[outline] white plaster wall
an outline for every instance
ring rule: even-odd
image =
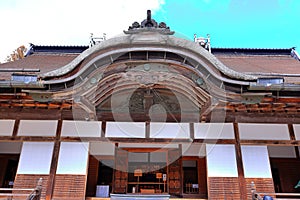
[[[18,132],[18,136],[55,136],[56,134],[57,125],[57,121],[55,120],[20,120],[19,128]]]
[[[238,125],[239,127],[240,139],[257,140],[290,140],[290,138],[287,124],[263,124],[239,123]]]
[[[12,136],[14,127],[15,120],[0,120],[0,136]]]
[[[233,124],[231,123],[195,123],[194,126],[194,135],[196,139],[234,139],[234,133]]]
[[[64,120],[62,124],[62,127],[61,136],[66,137],[100,137],[101,135],[101,126],[102,122],[98,121],[74,121]]]
[[[300,140],[300,124],[293,124],[293,127],[295,135],[296,140]]]
[[[245,145],[241,146],[243,165],[245,178],[272,178],[272,176],[269,159],[268,151],[267,146],[250,146]]]
[[[22,146],[22,148],[18,167],[17,174],[49,174],[50,172],[50,168],[52,157],[53,152],[54,144],[53,142],[24,142]]]
[[[145,138],[145,130],[146,124],[143,122],[106,122],[106,130],[105,137],[112,137],[131,138]]]
[[[150,138],[189,138],[190,136],[190,132],[189,123],[165,123],[155,122],[151,122],[150,125]]]
[[[56,173],[59,174],[72,174],[85,175],[87,172],[87,167],[89,151],[89,143],[85,142],[62,142],[60,148],[59,156],[58,160],[58,164]]]
[[[238,174],[236,160],[235,146],[233,145],[206,144],[207,160],[207,173],[208,177],[238,177]]]

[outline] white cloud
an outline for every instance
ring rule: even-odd
[[[127,28],[135,21],[141,22],[146,16],[146,10],[150,9],[154,12],[159,10],[164,3],[164,0],[112,0],[108,1],[92,0],[25,0],[14,0],[10,6],[6,1],[0,1],[0,17],[6,20],[1,20],[0,55],[0,62],[15,49],[21,45],[26,45],[29,43],[44,45],[88,45],[90,32],[97,36],[101,36],[105,32],[109,38],[120,33]],[[1,4],[6,4],[3,7]]]

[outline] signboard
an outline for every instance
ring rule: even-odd
[[[167,179],[167,175],[165,174],[163,174],[163,181],[166,181]]]
[[[142,176],[142,170],[140,169],[135,169],[134,172],[134,176],[139,176],[137,177]]]
[[[156,173],[156,177],[157,179],[161,179],[162,177],[162,173]]]

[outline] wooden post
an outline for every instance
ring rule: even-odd
[[[245,181],[243,165],[242,161],[242,157],[240,141],[238,125],[237,123],[234,123],[234,129],[235,141],[236,159],[237,163],[238,177],[240,189],[240,198],[242,199],[246,199],[247,194]]]
[[[296,141],[295,132],[294,131],[293,124],[288,124],[288,128],[290,136],[290,138],[292,141]],[[295,150],[297,160],[298,159],[300,158],[298,147],[299,146],[295,146],[294,148]]]
[[[47,187],[46,194],[46,200],[51,200],[52,198],[54,187],[55,181],[55,177],[58,161],[60,145],[60,138],[62,126],[62,120],[59,120],[57,126],[56,136],[54,146],[52,158],[50,169],[50,173]]]

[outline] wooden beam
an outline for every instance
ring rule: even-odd
[[[240,142],[239,131],[238,124],[236,123],[232,124],[234,125],[235,145],[236,155],[237,167],[239,183],[240,191],[240,199],[247,199],[247,193],[245,180],[243,164],[242,157],[241,147]]]
[[[197,143],[218,144],[235,144],[235,140],[233,139],[197,139],[191,140],[193,139],[162,138],[128,138],[106,137],[60,137],[58,141],[77,142],[84,141],[88,142],[95,141],[99,142],[126,143],[159,143],[163,144],[176,143]],[[0,136],[0,141],[15,142],[32,141],[36,142],[43,141],[55,141],[57,137],[53,137],[31,136]],[[247,143],[256,144],[255,141],[257,140],[248,140],[244,142]],[[291,146],[297,146],[300,142],[300,141],[295,141],[297,142]],[[265,141],[258,141],[263,144],[264,144]],[[274,143],[278,143],[278,141],[274,141]],[[271,143],[271,141],[268,142]]]
[[[50,173],[49,177],[48,182],[46,193],[46,200],[51,200],[52,198],[53,192],[54,190],[55,178],[57,167],[59,154],[60,146],[60,140],[62,125],[62,120],[59,120],[57,126],[55,141],[54,146],[51,163],[50,168]]]
[[[235,139],[195,139],[194,138],[193,143],[198,143],[213,144],[234,144],[236,143]]]
[[[180,189],[181,187],[180,192],[180,196],[183,196],[183,190],[184,186],[183,179],[183,168],[182,153],[182,144],[179,144],[179,154],[180,156],[179,161],[180,169],[179,167],[180,171]]]
[[[105,137],[106,129],[106,121],[102,121],[101,130],[101,138],[104,138]]]
[[[32,141],[37,142],[41,141],[42,142],[50,141],[51,142],[55,140],[55,137],[50,137],[34,136],[0,136],[0,141],[15,142]]]
[[[136,148],[120,148],[123,150],[130,152],[140,153],[151,152],[165,152],[169,150],[171,148],[138,148],[134,147]]]
[[[241,113],[229,114],[228,116],[226,113],[226,117],[230,117],[230,115],[231,115],[232,119],[229,121],[234,120],[239,123],[245,122],[246,123],[287,123],[287,124],[291,123],[296,124],[296,123],[300,123],[300,113],[294,114],[290,114],[283,112],[273,112],[269,113]]]
[[[296,124],[300,124],[300,112],[295,113],[283,112],[246,112],[248,111],[242,112],[238,112],[226,111],[226,112],[222,109],[212,110],[213,116],[212,118],[211,113],[210,114],[206,116],[206,122],[208,123],[212,121],[213,122],[219,122],[223,123],[224,121],[224,115],[225,117],[225,122],[249,123],[277,123]]]
[[[300,141],[292,140],[242,140],[239,142],[243,145],[260,145],[277,146],[300,146]]]
[[[148,121],[146,121],[146,127],[145,134],[145,138],[150,138],[150,122]]]

